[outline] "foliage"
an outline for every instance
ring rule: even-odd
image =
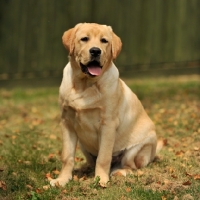
[[[16,89],[9,90],[3,89],[0,90],[0,184],[0,199],[28,199],[32,200],[49,199],[122,199],[154,200],[159,199],[165,200],[168,199],[200,199],[200,174],[199,170],[200,162],[200,88],[200,83],[197,78],[191,77],[187,78],[161,79],[154,80],[152,79],[130,80],[126,81],[141,100],[146,110],[155,123],[157,128],[158,138],[164,138],[167,144],[161,151],[156,160],[144,169],[134,171],[132,175],[125,177],[119,175],[111,178],[107,188],[102,188],[98,186],[99,179],[94,179],[94,169],[87,168],[80,170],[79,167],[86,162],[78,147],[75,159],[76,165],[73,175],[73,180],[68,183],[64,188],[58,187],[54,188],[49,185],[49,180],[57,176],[61,167],[60,157],[61,147],[61,132],[59,124],[59,108],[57,104],[57,98],[58,88]]]
[[[199,35],[200,4],[200,0],[173,0],[163,1],[155,0],[143,1],[133,0],[129,1],[111,0],[103,0],[99,1],[89,0],[60,0],[42,1],[28,0],[30,1],[18,0],[0,0],[0,42],[1,46],[0,51],[0,80],[28,78],[60,77],[63,68],[67,60],[67,52],[63,47],[61,39],[64,32],[68,29],[74,27],[77,23],[84,22],[93,22],[110,25],[118,36],[119,35],[123,43],[123,48],[119,57],[117,60],[120,71],[125,72],[134,70],[136,74],[138,69],[143,70],[156,69],[164,74],[169,67],[175,73],[183,74],[186,69],[189,72],[198,70],[200,65],[200,33]],[[181,61],[185,63],[178,63]]]

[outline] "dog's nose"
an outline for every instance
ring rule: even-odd
[[[98,47],[94,47],[89,50],[90,54],[94,57],[98,57],[101,53],[101,49],[97,48]]]

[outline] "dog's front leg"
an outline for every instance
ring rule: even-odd
[[[96,162],[95,177],[99,176],[100,178],[100,182],[99,182],[102,187],[106,187],[106,183],[109,181],[109,177],[110,169],[112,158],[113,148],[115,140],[115,127],[112,125],[103,125],[101,130],[100,137],[99,151],[98,156]]]
[[[51,180],[50,184],[53,186],[57,185],[64,186],[68,181],[72,179],[72,172],[74,165],[74,160],[76,147],[77,141],[77,136],[72,127],[71,128],[69,123],[68,125],[67,123],[64,119],[62,123],[63,140],[62,159],[62,169],[57,179],[55,179]]]

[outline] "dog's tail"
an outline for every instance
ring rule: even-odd
[[[168,145],[167,144],[167,139],[160,139],[157,141],[156,154],[158,154],[163,147],[164,146]]]

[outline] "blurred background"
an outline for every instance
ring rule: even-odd
[[[200,0],[124,0],[54,0],[0,0],[0,87],[18,84],[28,82],[33,85],[37,84],[41,85],[45,82],[59,84],[62,76],[62,71],[68,60],[68,53],[64,48],[62,44],[61,39],[63,32],[81,22],[93,22],[110,25],[123,42],[123,48],[117,60],[115,61],[122,77],[155,77],[175,75],[199,74],[200,70]]]

